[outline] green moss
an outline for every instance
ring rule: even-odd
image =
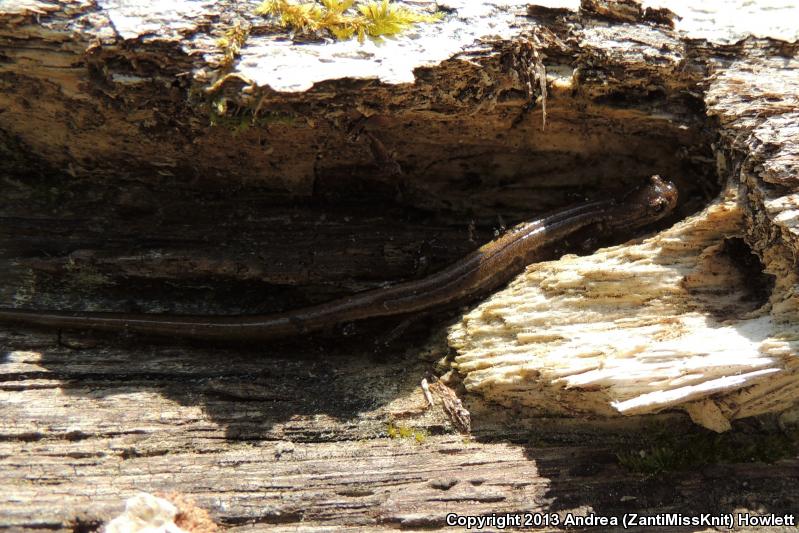
[[[232,133],[234,137],[244,133],[252,127],[258,127],[265,128],[275,124],[288,125],[295,125],[299,118],[296,114],[285,111],[262,111],[257,114],[248,106],[236,107],[229,105],[227,98],[223,96],[213,100],[209,100],[207,104],[209,109],[209,122],[212,127],[219,127],[227,129]]]
[[[210,102],[210,111],[209,122],[212,127],[221,127],[230,130],[236,136],[244,132],[249,129],[251,120],[245,111],[239,110],[229,111],[226,97],[222,97]]]
[[[393,423],[388,423],[387,434],[390,439],[414,439],[419,444],[423,444],[426,440],[429,434],[424,430],[402,425],[396,425]]]
[[[299,3],[293,3],[288,0],[265,0],[255,10],[256,14],[275,18],[283,27],[300,32],[310,32],[327,31],[337,39],[346,40],[356,36],[361,43],[367,36],[375,38],[400,34],[416,24],[436,22],[442,18],[441,13],[425,14],[392,3],[388,0],[369,0],[355,4],[355,0],[324,0]]]
[[[273,124],[292,125],[297,123],[298,119],[297,115],[287,112],[269,111],[260,113],[254,120],[254,124],[259,125],[268,125]]]
[[[238,56],[249,35],[249,29],[245,28],[238,23],[225,31],[223,36],[216,41],[222,55],[222,59],[219,64],[223,68],[229,68]]]
[[[796,440],[789,435],[767,433],[749,434],[738,432],[731,432],[720,434],[698,429],[694,432],[682,435],[677,435],[665,429],[654,433],[633,449],[623,451],[617,454],[618,462],[629,471],[651,474],[673,471],[685,470],[711,464],[726,463],[757,462],[771,463],[784,458],[794,457],[797,451]]]

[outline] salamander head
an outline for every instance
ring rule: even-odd
[[[624,228],[634,228],[652,223],[670,214],[677,207],[678,193],[676,186],[670,181],[664,179],[657,175],[652,175],[644,185],[637,187],[616,204],[613,216],[608,219],[607,224],[613,227]]]

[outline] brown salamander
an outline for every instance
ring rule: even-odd
[[[646,183],[634,189],[619,200],[611,199],[587,202],[520,224],[443,270],[422,279],[404,282],[389,287],[370,290],[321,304],[283,312],[263,315],[219,316],[204,316],[52,311],[0,308],[0,322],[11,322],[48,327],[111,331],[126,331],[149,335],[196,339],[242,340],[262,340],[314,332],[337,324],[375,317],[406,314],[462,302],[505,284],[539,256],[542,248],[558,242],[580,229],[592,224],[601,223],[611,228],[630,229],[651,223],[670,213],[677,204],[677,191],[673,183],[653,175]]]

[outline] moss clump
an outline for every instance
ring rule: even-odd
[[[389,423],[387,430],[388,437],[392,439],[414,439],[419,445],[425,442],[428,436],[427,432],[423,430],[406,426]]]
[[[684,435],[676,435],[665,431],[656,433],[634,450],[627,450],[617,454],[618,462],[629,471],[650,474],[691,469],[711,464],[724,463],[759,462],[771,463],[781,459],[795,456],[797,449],[795,440],[784,434],[749,434],[738,432],[719,434],[704,430]]]
[[[223,96],[212,100],[208,100],[204,105],[208,106],[210,127],[226,128],[236,137],[246,132],[252,127],[267,128],[273,125],[283,125],[288,126],[295,125],[300,118],[291,111],[263,111],[256,114],[250,107],[231,105],[227,97]]]
[[[418,23],[435,22],[441,19],[441,13],[428,14],[417,12],[402,6],[391,3],[387,0],[371,0],[355,4],[355,0],[321,0],[295,4],[287,0],[264,0],[256,10],[256,14],[275,17],[282,26],[300,32],[327,31],[337,39],[344,40],[357,36],[359,41],[363,42],[366,36],[377,38],[399,34]]]
[[[224,68],[230,67],[238,56],[249,35],[249,30],[237,23],[225,31],[223,36],[217,40],[217,44],[222,54],[222,58],[219,65]]]

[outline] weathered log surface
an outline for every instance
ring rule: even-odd
[[[547,9],[513,2],[469,13],[468,2],[452,3],[465,31],[452,50],[437,50],[404,71],[365,53],[373,79],[342,79],[292,85],[293,76],[258,63],[278,50],[314,55],[322,43],[289,44],[246,5],[233,2],[176,2],[177,11],[143,11],[139,2],[14,1],[0,5],[0,143],[3,191],[0,206],[0,299],[3,305],[160,312],[265,312],[309,303],[435,270],[489,239],[495,227],[658,172],[678,181],[684,201],[675,220],[702,209],[721,187],[734,199],[710,207],[714,243],[737,236],[777,278],[763,316],[778,316],[789,334],[794,326],[794,266],[799,248],[796,224],[797,45],[763,38],[720,44],[686,38],[670,28],[668,13],[645,13],[630,3],[585,2],[581,11]],[[67,348],[51,333],[1,328],[0,526],[88,530],[122,512],[124,499],[138,491],[187,493],[224,526],[294,530],[360,526],[370,530],[443,527],[446,513],[555,512],[565,514],[796,512],[796,452],[782,453],[780,464],[730,463],[652,475],[630,472],[625,452],[643,448],[642,434],[702,434],[679,412],[620,419],[552,418],[487,402],[462,388],[457,375],[449,381],[471,414],[472,437],[461,436],[439,402],[430,408],[419,384],[448,370],[445,315],[425,327],[416,326],[388,348],[375,349],[372,337],[389,332],[396,322],[360,325],[359,333],[255,347],[154,346],[133,338],[66,334]],[[237,22],[252,25],[252,33],[233,71],[222,65],[216,39]],[[696,312],[756,311],[727,291],[697,282],[691,289],[707,304]],[[421,29],[408,50],[421,46],[453,25]],[[472,42],[486,13],[496,20],[491,39]],[[767,432],[763,421],[742,421],[737,432]],[[556,269],[597,260],[568,258],[539,269]],[[517,290],[542,270],[532,270],[507,290]],[[341,51],[382,53],[345,44]],[[475,388],[475,376],[465,373],[465,386]],[[776,458],[754,449],[748,457]],[[791,347],[791,335],[774,341]],[[572,301],[558,304],[568,314]]]
[[[641,431],[690,431],[688,418],[633,419],[633,424],[529,417],[466,399],[474,421],[472,437],[456,434],[439,407],[429,409],[418,384],[431,366],[414,354],[388,353],[378,362],[350,356],[347,347],[329,348],[326,359],[291,348],[239,352],[161,347],[103,347],[76,351],[55,346],[52,335],[9,335],[1,340],[26,350],[8,353],[3,363],[3,439],[0,445],[0,470],[5,489],[0,496],[0,508],[4,526],[56,529],[93,526],[122,512],[123,500],[139,491],[189,494],[222,525],[267,527],[282,530],[328,528],[335,524],[381,529],[443,527],[447,512],[474,514],[548,512],[621,516],[625,512],[719,513],[747,509],[759,512],[789,512],[796,495],[795,479],[799,461],[782,461],[779,465],[751,464],[706,465],[699,471],[653,475],[632,474],[619,465],[615,455],[636,442]],[[413,437],[388,437],[388,424],[428,433],[420,443]]]
[[[799,101],[792,89],[799,80],[799,61],[782,50],[745,43],[746,65],[717,56],[708,62],[707,113],[718,118],[721,141],[715,147],[720,175],[729,177],[728,188],[717,204],[639,245],[620,246],[590,256],[531,266],[527,274],[467,316],[449,337],[461,354],[455,359],[468,387],[502,403],[518,403],[552,412],[583,412],[606,415],[656,412],[670,406],[687,410],[696,422],[719,432],[730,429],[729,419],[787,410],[797,403],[797,347],[799,302],[796,298],[797,203],[794,191],[799,158],[796,146]]]
[[[731,419],[784,411],[796,402],[796,343],[790,314],[796,309],[783,293],[797,283],[790,271],[765,273],[743,241],[743,214],[734,190],[705,210],[639,244],[629,244],[601,250],[588,257],[569,257],[528,267],[528,272],[467,315],[450,333],[450,342],[460,353],[455,359],[456,368],[465,376],[465,387],[506,405],[522,405],[550,413],[588,413],[605,416],[653,413],[668,408],[684,408],[696,422],[716,431],[729,431]]]

